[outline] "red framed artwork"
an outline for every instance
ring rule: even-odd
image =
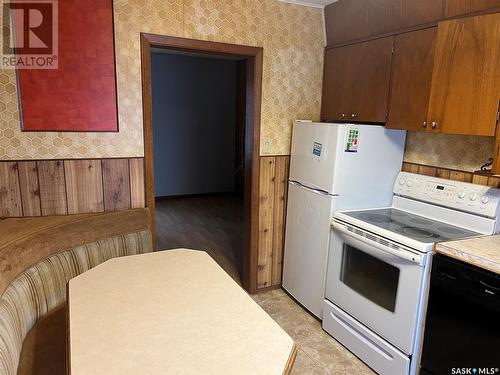
[[[118,132],[116,75],[113,18],[113,0],[39,0],[28,3],[24,0],[11,0],[11,18],[15,37],[14,52],[17,59],[38,53],[45,53],[44,57],[49,59],[53,65],[34,68],[27,66],[16,66],[22,131],[94,132]],[[51,11],[40,7],[41,3],[53,4]],[[49,35],[50,24],[53,24],[52,40]],[[16,4],[20,4],[21,10],[16,10]],[[43,49],[50,44],[51,50]],[[40,48],[35,51],[31,49],[36,47]]]

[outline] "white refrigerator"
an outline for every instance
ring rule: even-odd
[[[330,231],[330,223],[333,211],[340,210],[389,206],[392,201],[392,190],[394,182],[402,164],[406,132],[399,130],[389,130],[382,126],[372,125],[319,123],[296,121],[293,127],[286,223],[283,278],[282,282],[283,288],[316,317],[322,319],[322,308],[325,292],[326,268],[328,255]]]

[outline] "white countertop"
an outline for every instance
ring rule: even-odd
[[[112,259],[69,281],[69,349],[70,371],[72,375],[85,374],[239,374],[284,374],[290,370],[296,350],[293,340],[252,300],[250,296],[225,273],[205,252],[182,249]]]
[[[496,235],[494,236],[487,236],[447,242],[438,243],[435,247],[435,252],[443,254],[448,256],[482,268],[500,274],[500,235]]]

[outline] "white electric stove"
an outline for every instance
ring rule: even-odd
[[[500,228],[499,212],[500,190],[478,185],[401,172],[394,185],[392,206],[384,208],[335,212],[333,216],[323,316],[323,328],[380,374],[416,374],[423,327],[423,317],[429,279],[431,252],[435,243],[445,241],[498,233]]]

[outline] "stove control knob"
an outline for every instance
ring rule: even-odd
[[[485,196],[482,196],[481,201],[483,204],[487,204],[489,201],[489,197],[487,195],[483,195]]]
[[[478,196],[477,193],[471,193],[469,197],[471,201],[475,201],[476,200]]]
[[[458,194],[458,196],[460,199],[464,199],[465,197],[465,193],[464,191],[460,191]]]
[[[407,183],[408,188],[409,187],[412,187],[413,185],[413,181],[409,180]]]
[[[404,178],[401,178],[399,181],[399,183],[400,185],[404,185],[406,182]]]

